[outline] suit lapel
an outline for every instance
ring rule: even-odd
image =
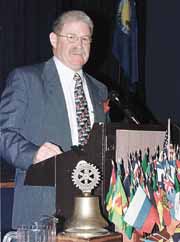
[[[71,140],[71,136],[69,122],[68,117],[65,100],[62,87],[60,82],[58,73],[54,62],[52,58],[50,60],[46,62],[42,75],[45,84],[44,87],[47,97],[46,103],[49,122],[52,127],[49,127],[53,135],[54,142],[60,145],[64,144],[65,149],[70,147],[72,143]],[[51,136],[51,133],[47,135]],[[59,133],[56,131],[59,130]]]
[[[103,106],[102,99],[98,94],[97,86],[93,83],[89,76],[85,75],[85,76],[87,83],[88,88],[90,97],[91,99],[94,111],[94,122],[101,122],[103,121],[103,117],[105,117],[103,109]]]

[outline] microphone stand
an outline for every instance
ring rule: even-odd
[[[112,91],[110,94],[109,98],[110,100],[111,101],[116,104],[117,107],[122,111],[125,116],[126,117],[134,123],[134,124],[138,125],[142,124],[140,122],[131,111],[122,104],[116,91]]]

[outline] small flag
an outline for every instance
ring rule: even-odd
[[[165,135],[163,143],[163,150],[167,149],[168,143],[168,128],[165,133]]]
[[[179,182],[180,184],[180,160],[176,160],[176,175]]]
[[[141,163],[142,167],[144,173],[145,175],[148,165],[148,155],[146,151],[145,153],[142,161],[142,165]]]
[[[112,218],[111,219],[112,215],[112,203],[114,195],[115,190],[116,178],[116,174],[114,161],[112,161],[112,168],[111,177],[110,181],[109,190],[106,196],[106,208],[108,212],[108,215],[110,222]]]
[[[174,210],[175,208],[175,219],[179,221],[180,221],[180,192],[177,192],[175,198],[175,203],[174,208],[175,206]]]
[[[113,222],[119,230],[124,228],[124,225],[123,216],[126,210],[127,210],[128,204],[127,198],[119,175],[117,175],[116,185],[115,192],[112,203],[112,211],[111,222]]]
[[[175,175],[174,178],[174,186],[177,194],[177,192],[180,192],[180,179],[179,181],[177,175]]]
[[[152,230],[155,224],[155,223],[159,223],[159,219],[157,211],[151,203],[141,186],[140,185],[137,189],[135,194],[126,212],[123,220],[138,230],[140,230],[142,234],[142,232],[151,233]],[[133,213],[133,217],[132,215]]]
[[[168,203],[166,192],[161,188],[159,188],[158,191],[154,192],[154,196],[156,203],[157,208],[159,215],[160,221],[159,225],[161,230],[164,226],[165,225],[169,225],[171,222],[171,217],[169,208]]]

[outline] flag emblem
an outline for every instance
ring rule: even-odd
[[[119,4],[118,10],[117,13],[117,18],[119,25],[120,23],[121,29],[125,34],[129,34],[130,30],[130,25],[131,11],[130,4],[129,0],[122,0]]]

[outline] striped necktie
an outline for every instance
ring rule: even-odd
[[[76,115],[78,130],[78,139],[79,145],[85,145],[87,142],[89,135],[91,129],[89,112],[88,107],[87,101],[84,93],[82,80],[79,74],[77,73],[75,73],[74,78],[73,78],[76,83],[75,84],[74,94],[75,100],[76,111]]]

